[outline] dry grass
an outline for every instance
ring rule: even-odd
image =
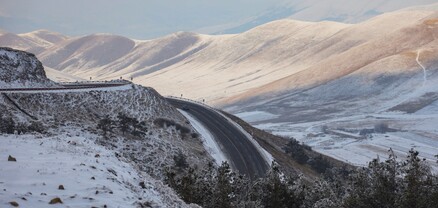
[[[404,56],[408,59],[413,59],[414,61],[417,56],[417,52],[413,51],[404,51],[406,52],[402,52],[400,55]]]
[[[438,19],[434,18],[435,19],[428,19],[423,22],[423,24],[430,26],[438,25]]]

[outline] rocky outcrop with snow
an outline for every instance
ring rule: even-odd
[[[30,53],[13,49],[12,48],[0,47],[0,88],[22,88],[34,86],[47,87],[53,86],[56,84],[47,79],[42,63],[34,56],[36,55]]]

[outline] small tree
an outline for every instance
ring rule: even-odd
[[[46,130],[44,126],[41,122],[35,121],[31,121],[30,125],[28,126],[28,130],[32,132],[44,133]]]
[[[9,134],[13,134],[15,130],[15,124],[14,120],[10,117],[2,118],[0,116],[0,132]]]
[[[291,139],[288,143],[285,148],[284,147],[286,153],[290,154],[298,163],[303,164],[308,163],[306,162],[310,159],[309,158],[306,153],[305,150],[304,146],[300,144],[299,143],[298,141],[292,138]]]
[[[185,202],[190,203],[196,203],[197,201],[198,196],[197,189],[197,175],[194,169],[193,168],[189,168],[186,174],[181,178],[179,186],[179,191],[178,191],[181,197]]]
[[[138,122],[137,119],[134,118],[133,121],[133,129],[134,129],[132,133],[132,134],[136,136],[140,136],[146,134],[148,132],[147,123],[144,121]]]
[[[106,139],[107,137],[108,132],[111,132],[114,127],[114,121],[109,118],[111,117],[107,116],[106,117],[100,120],[97,126],[97,128],[101,130],[103,133],[103,135]]]
[[[189,165],[187,161],[186,156],[181,152],[183,151],[179,151],[178,154],[173,157],[174,163],[177,168],[181,169],[185,169],[189,167]]]
[[[120,130],[121,130],[123,135],[130,129],[131,122],[131,118],[126,115],[122,113],[119,113],[117,117]]]

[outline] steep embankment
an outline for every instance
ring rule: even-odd
[[[43,92],[30,94],[20,93],[10,93],[0,98],[0,138],[3,147],[9,147],[1,153],[2,158],[7,158],[7,154],[11,154],[18,159],[17,165],[9,164],[0,166],[1,171],[9,172],[0,181],[8,189],[3,190],[1,204],[5,204],[10,201],[18,201],[25,204],[20,198],[24,197],[39,204],[47,204],[51,198],[60,197],[64,204],[70,206],[85,204],[92,206],[103,206],[102,198],[97,194],[110,194],[114,203],[126,206],[139,206],[139,204],[148,204],[173,207],[187,207],[170,189],[162,185],[166,167],[174,166],[174,156],[183,155],[187,162],[202,167],[213,160],[203,148],[200,138],[190,134],[195,131],[188,125],[185,118],[153,89],[132,85],[131,89],[78,92],[48,93]],[[0,48],[0,57],[11,62],[1,62],[4,66],[0,68],[0,73],[6,87],[19,80],[22,87],[49,86],[54,83],[47,79],[41,64],[32,54],[6,48]],[[20,167],[20,164],[29,164],[29,153],[42,167],[36,171],[35,166]],[[56,184],[65,184],[68,191],[61,193],[57,189],[45,188],[45,183],[49,186]],[[24,152],[26,146],[40,144],[39,150],[42,154]],[[16,133],[15,146],[11,144],[11,133]],[[48,191],[41,195],[33,187],[41,185],[40,190]],[[25,176],[30,179],[18,184],[21,176]],[[47,181],[47,170],[53,177]],[[97,180],[87,184],[80,185],[89,180]],[[72,161],[65,161],[67,157],[72,157]],[[44,154],[52,154],[52,157],[45,157]],[[75,176],[66,178],[65,174]],[[128,171],[120,167],[126,167]]]

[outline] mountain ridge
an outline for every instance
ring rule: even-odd
[[[409,54],[409,51],[422,50],[425,41],[435,37],[434,20],[438,13],[434,10],[403,10],[377,16],[367,21],[356,24],[347,24],[327,21],[319,22],[309,22],[285,19],[272,22],[235,35],[205,35],[182,32],[151,40],[132,40],[119,36],[104,34],[96,34],[72,38],[53,44],[38,55],[46,66],[86,79],[113,79],[123,77],[127,79],[133,78],[136,83],[152,86],[164,94],[178,96],[182,94],[194,99],[202,99],[212,104],[227,105],[249,96],[256,96],[262,92],[269,93],[268,89],[276,85],[278,89],[293,87],[283,81],[288,77],[296,77],[300,74],[307,79],[294,78],[295,86],[313,85],[340,78],[368,65],[398,54]],[[324,76],[314,76],[311,72],[321,70],[327,66],[333,69],[319,72]],[[424,38],[411,36],[412,34],[421,33]],[[115,48],[120,49],[117,53],[110,52]],[[412,46],[402,46],[404,41]],[[415,66],[414,62],[409,62],[410,67]],[[355,64],[356,59],[364,61]],[[336,69],[340,65],[344,71]],[[399,61],[395,58],[386,60]],[[367,71],[372,74],[378,71]],[[277,81],[283,84],[272,84]],[[379,71],[392,70],[388,68]],[[361,55],[365,50],[366,56]]]

